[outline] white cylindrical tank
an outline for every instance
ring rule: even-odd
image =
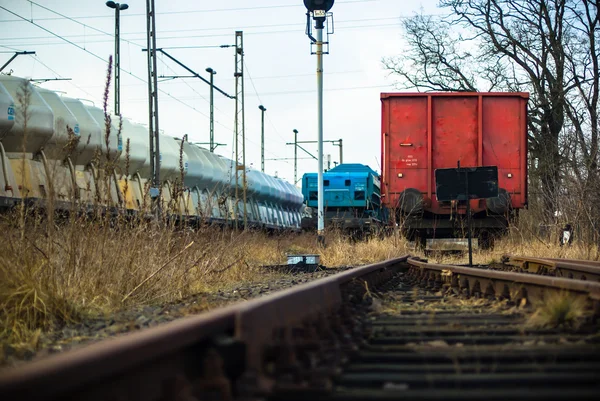
[[[223,157],[215,153],[211,153],[214,159],[215,164],[218,166],[219,172],[219,176],[218,174],[220,180],[219,189],[220,192],[227,192],[229,188],[230,182],[230,175],[231,173],[230,166]]]
[[[189,167],[189,159],[184,149],[181,153],[181,140],[171,137],[169,137],[171,141],[172,141],[177,152],[177,170],[176,172],[177,176],[180,176],[180,172],[179,159],[181,157],[183,165],[184,179],[184,185],[185,183],[185,177],[188,173]]]
[[[0,82],[0,139],[11,130],[15,122],[15,108],[14,101],[12,97],[3,85]]]
[[[40,95],[52,109],[54,117],[54,134],[44,146],[44,153],[48,159],[62,160],[68,156],[66,146],[69,141],[68,127],[72,130],[74,136],[80,137],[80,127],[77,119],[71,111],[56,92],[41,88],[36,88]],[[73,147],[73,151],[77,150]]]
[[[265,184],[266,201],[269,202],[276,202],[277,198],[276,189],[272,181],[272,177],[266,174],[262,173]]]
[[[263,201],[266,199],[266,195],[268,195],[268,190],[265,188],[266,184],[263,177],[261,173],[256,170],[249,170],[247,174],[249,183],[252,185],[255,197],[257,201]]]
[[[219,185],[223,180],[218,176],[220,172],[220,167],[216,165],[211,154],[208,150],[201,148],[193,144],[198,157],[201,158],[204,164],[204,169],[202,172],[202,181],[201,188],[207,190],[209,194],[216,193],[218,190]]]
[[[282,204],[286,207],[290,207],[293,203],[293,195],[290,188],[289,187],[283,179],[278,178],[276,180],[279,186],[281,187],[284,199]]]
[[[6,152],[21,152],[25,142],[25,153],[33,153],[39,151],[53,135],[54,131],[54,118],[52,110],[36,89],[26,79],[5,75],[0,75],[0,82],[14,100],[14,120],[15,122],[10,130],[2,134],[0,138],[2,142]],[[29,98],[27,110],[27,129],[25,133],[24,126],[22,104],[24,100],[24,91],[29,94]]]
[[[299,209],[303,203],[303,197],[301,191],[294,185],[286,181],[284,181],[284,183],[289,189],[292,195],[292,204],[294,208]]]
[[[255,198],[259,196],[260,188],[261,184],[258,182],[255,174],[251,173],[252,171],[256,171],[249,168],[247,168],[246,171],[247,189],[247,193],[249,197]]]
[[[133,122],[129,119],[123,118],[121,135],[122,141],[122,150],[120,154],[118,165],[122,174],[128,173],[127,175],[131,176],[140,171],[143,167],[147,157],[149,157],[149,149],[147,131],[144,126]],[[119,116],[111,116],[112,121],[119,125]],[[129,139],[129,154],[127,157],[127,142]],[[129,165],[127,167],[127,158]]]
[[[180,162],[179,146],[172,137],[164,134],[159,134],[160,166],[160,179],[162,183],[168,180],[172,181],[180,177],[180,171],[179,160]]]
[[[226,157],[220,156],[221,160],[225,167],[226,174],[225,183],[226,181],[225,191],[233,193],[235,190],[235,173],[234,164],[232,160]]]
[[[229,193],[235,194],[236,186],[236,168],[240,165],[233,160],[227,158],[223,158],[226,164],[227,170],[228,171],[227,186]],[[238,169],[237,174],[237,179],[238,195],[241,200],[243,196],[243,171]]]
[[[214,174],[215,188],[216,192],[220,193],[227,190],[229,183],[230,166],[229,166],[222,157],[205,149],[202,149],[203,153],[211,163],[214,169]]]
[[[163,133],[159,133],[160,168],[159,175],[160,182],[164,182],[167,180],[173,180],[180,176],[179,158],[180,159],[179,149],[181,141]],[[148,127],[143,125],[144,132],[145,150],[147,156],[143,165],[139,172],[142,178],[151,179],[149,147],[148,145],[149,135]],[[182,155],[182,159],[184,167],[184,174],[187,174],[187,169],[189,164],[188,155],[185,150],[186,146],[184,144],[184,151]]]
[[[184,183],[187,188],[192,188],[196,186],[201,187],[203,176],[204,163],[203,159],[198,156],[196,150],[197,148],[185,140],[183,143],[183,149],[186,156],[188,165],[187,169],[188,169],[186,176],[185,174]]]
[[[66,97],[61,98],[65,104],[77,119],[79,124],[80,138],[76,153],[74,160],[75,164],[85,166],[93,160],[96,151],[101,145],[102,133],[102,129],[95,119],[91,115],[86,107],[80,100]]]
[[[286,202],[286,195],[285,191],[283,187],[279,182],[279,179],[271,176],[269,176],[272,182],[272,185],[276,188],[277,203],[282,204]]]
[[[118,131],[119,121],[109,116],[111,118],[110,129],[108,139],[109,139],[108,148],[109,155],[112,160],[122,151],[122,139],[118,135]],[[97,122],[101,129],[101,147],[102,157],[105,158],[107,150],[106,137],[106,125],[105,116],[103,110],[94,106],[86,106],[88,111]]]
[[[286,182],[291,188],[294,198],[294,204],[297,209],[300,209],[304,201],[304,199],[302,193],[300,189],[294,185],[290,183]]]

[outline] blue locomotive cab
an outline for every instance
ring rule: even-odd
[[[365,220],[372,219],[381,220],[381,195],[379,175],[368,166],[360,164],[341,164],[323,174],[325,219],[331,222],[343,221],[345,226],[361,226]],[[302,192],[306,206],[316,211],[318,207],[318,173],[305,173],[302,180]],[[312,226],[313,218],[306,221],[306,225]]]

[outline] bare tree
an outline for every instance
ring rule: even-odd
[[[463,90],[501,90],[530,92],[529,119],[529,150],[536,163],[531,172],[534,179],[540,182],[539,189],[547,219],[556,211],[562,170],[567,154],[561,144],[571,145],[571,141],[565,141],[565,127],[577,134],[577,155],[584,156],[587,177],[597,170],[598,148],[598,98],[597,94],[598,66],[598,11],[597,0],[440,0],[440,8],[448,13],[442,18],[418,15],[403,22],[409,49],[403,56],[383,60],[385,67],[401,77],[400,86],[424,90],[458,91]]]
[[[400,56],[383,59],[385,67],[392,72],[400,76],[403,80],[402,87],[428,91],[476,91],[475,73],[471,68],[473,59],[470,53],[461,48],[461,37],[454,32],[451,25],[448,21],[427,15],[417,15],[412,18],[402,21],[409,47],[408,51]]]

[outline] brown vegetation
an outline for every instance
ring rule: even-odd
[[[321,255],[321,263],[326,266],[357,265],[386,259],[406,253],[405,243],[394,238],[380,239],[356,244],[339,234],[329,234],[327,248],[319,250],[315,236],[311,234],[272,236],[259,232],[234,232],[213,227],[204,227],[195,231],[143,222],[129,223],[125,221],[108,222],[73,218],[59,225],[49,225],[47,219],[29,217],[26,230],[22,230],[9,215],[0,222],[0,228],[5,239],[0,245],[0,339],[14,343],[29,342],[38,330],[46,331],[58,325],[141,305],[156,304],[178,300],[194,293],[219,290],[241,282],[266,280],[271,276],[260,266],[286,263],[286,253],[317,253]]]
[[[553,328],[557,327],[572,328],[577,328],[582,322],[585,315],[586,307],[586,299],[582,297],[577,297],[568,293],[552,294],[547,297],[537,306],[535,311],[528,320],[528,324],[534,327],[546,327]]]

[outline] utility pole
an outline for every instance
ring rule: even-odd
[[[307,9],[307,28],[306,32],[312,43],[316,44],[317,67],[316,71],[317,79],[317,110],[318,142],[318,223],[317,227],[319,240],[320,244],[324,244],[324,199],[323,176],[323,75],[323,57],[324,53],[323,48],[323,32],[328,15],[328,12],[334,4],[334,0],[304,0],[304,4]],[[315,23],[316,35],[314,39],[311,34],[312,31],[310,21],[311,14]]]
[[[210,67],[205,69],[210,75],[210,133],[210,142],[209,149],[212,154],[215,150],[214,141],[214,92],[213,77],[217,72]]]
[[[150,152],[150,161],[152,184],[150,194],[153,199],[155,204],[156,216],[160,217],[161,210],[160,199],[160,159],[159,136],[158,101],[158,89],[156,59],[156,50],[155,9],[154,0],[146,0],[147,18],[147,44],[148,78],[149,112],[149,130]]]
[[[264,172],[264,160],[265,162],[264,155],[264,113],[266,109],[263,105],[259,105],[259,109],[261,110],[261,172],[265,173]]]
[[[298,161],[297,154],[298,143],[297,138],[298,130],[296,129],[293,130],[294,134],[294,185],[297,181],[297,159]]]
[[[339,146],[339,163],[342,164],[343,164],[343,144],[342,139],[339,139],[337,145],[334,141],[334,146]]]
[[[317,32],[316,35],[316,44],[317,48],[316,52],[317,58],[317,95],[318,99],[317,103],[318,115],[317,123],[318,127],[318,225],[317,230],[318,234],[321,238],[324,233],[324,199],[323,166],[323,49],[323,38],[324,18],[315,18],[316,23],[315,27]]]
[[[247,229],[247,185],[246,176],[245,153],[244,103],[243,56],[243,31],[236,31],[235,36],[235,71],[234,75],[235,79],[235,101],[236,105],[235,116],[235,138],[236,186],[235,190],[236,204],[236,213],[239,200],[239,170],[243,171],[242,175],[243,189],[243,211],[244,229]],[[240,167],[239,163],[239,141],[241,133],[242,151],[242,162]],[[237,230],[238,225],[236,216],[235,226]]]
[[[114,1],[107,1],[106,4],[109,8],[115,9],[115,52],[114,61],[115,68],[114,72],[115,76],[115,85],[114,104],[115,102],[114,111],[115,115],[121,115],[120,110],[120,11],[125,10],[130,7],[126,4],[115,3]]]

